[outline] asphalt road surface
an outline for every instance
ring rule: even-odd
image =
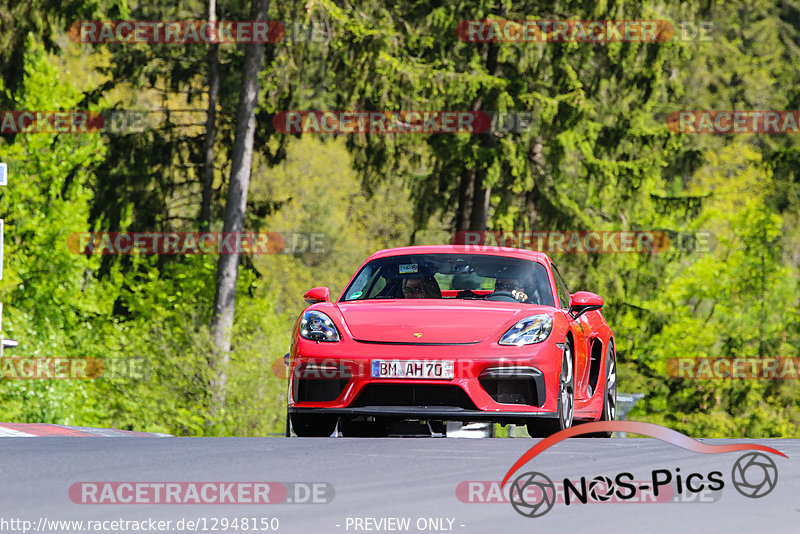
[[[558,444],[533,459],[512,477],[534,470],[559,483],[566,477],[580,487],[580,478],[609,477],[628,471],[635,480],[652,485],[652,472],[660,469],[659,480],[672,475],[672,487],[661,486],[660,501],[643,488],[628,502],[587,502],[555,503],[546,514],[530,519],[517,512],[490,481],[500,481],[514,462],[538,440],[510,439],[394,438],[390,439],[212,438],[139,438],[1,438],[2,482],[0,489],[0,532],[134,532],[276,532],[289,533],[422,532],[491,533],[521,532],[550,533],[794,533],[800,532],[800,440],[703,440],[709,444],[760,443],[782,451],[789,459],[769,454],[777,469],[777,483],[771,492],[759,498],[746,498],[734,487],[732,469],[743,453],[699,454],[653,439],[569,439]],[[744,482],[757,486],[769,470],[745,460]],[[225,504],[196,504],[188,489],[190,481],[206,487],[206,500],[228,499]],[[685,482],[691,473],[700,473],[690,481],[695,490],[701,482],[717,487],[710,479],[722,479],[723,489],[690,493]],[[172,497],[188,504],[160,504],[162,483],[179,484]],[[229,504],[231,499],[251,500],[256,493],[271,504]],[[139,504],[106,504],[117,499],[134,499],[134,491],[142,491]],[[239,481],[246,490],[239,496],[229,483]],[[678,495],[675,482],[681,474],[683,492]],[[248,488],[246,483],[262,483],[261,490]],[[273,486],[264,494],[265,482],[282,482]],[[75,520],[83,524],[57,524],[52,522]]]

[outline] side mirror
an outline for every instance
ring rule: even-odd
[[[307,305],[314,304],[320,302],[330,302],[330,291],[328,287],[316,287],[309,290],[305,293],[303,297]]]
[[[604,300],[599,295],[589,292],[583,291],[579,291],[571,295],[570,306],[568,312],[575,320],[581,315],[589,311],[598,310],[604,305]]]

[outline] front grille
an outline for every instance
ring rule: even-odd
[[[477,408],[463,389],[457,386],[449,385],[405,384],[369,384],[361,392],[351,406],[355,407],[376,406],[414,406],[418,407],[439,406],[456,407],[471,410],[477,410]]]

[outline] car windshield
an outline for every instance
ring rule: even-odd
[[[493,300],[554,306],[553,296],[545,267],[537,262],[509,257],[471,254],[441,254],[428,254],[402,255],[376,259],[366,264],[345,291],[343,301],[420,298],[427,299],[454,299]]]

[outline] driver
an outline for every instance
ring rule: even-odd
[[[438,299],[443,298],[438,283],[432,275],[424,278],[404,278],[402,285],[402,291],[405,298],[433,298]]]
[[[514,298],[519,302],[524,302],[528,300],[528,297],[520,280],[515,278],[498,278],[495,283],[495,287],[494,291],[503,291],[510,292],[513,298]]]

